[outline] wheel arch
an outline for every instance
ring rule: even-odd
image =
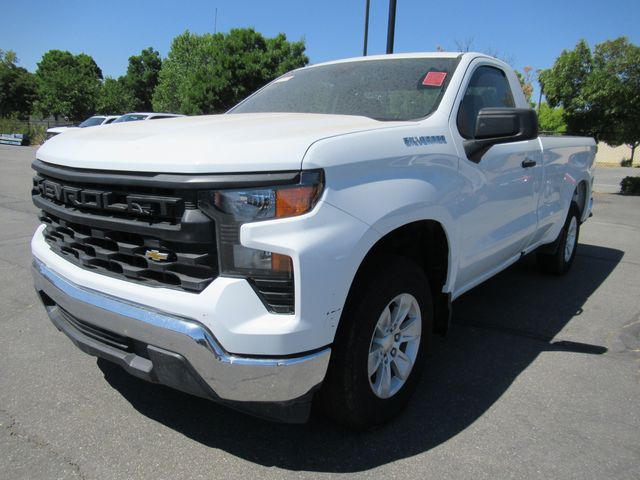
[[[359,265],[349,290],[345,304],[347,306],[351,298],[358,293],[358,288],[371,270],[377,266],[377,259],[389,255],[396,255],[411,259],[417,263],[425,274],[429,282],[434,303],[434,332],[444,334],[448,329],[450,320],[451,304],[451,295],[442,291],[451,277],[452,261],[450,234],[443,223],[432,219],[425,219],[411,222],[400,226],[383,235],[368,251]],[[337,334],[338,336],[344,319],[341,319]]]
[[[580,212],[580,220],[583,221],[585,220],[584,216],[587,205],[587,200],[588,184],[586,180],[583,180],[579,182],[574,190],[571,202],[575,202]]]

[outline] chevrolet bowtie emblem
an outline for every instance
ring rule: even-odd
[[[167,253],[161,252],[157,250],[147,250],[145,253],[145,257],[148,259],[160,262],[160,261],[164,261],[168,260],[169,256],[169,254]]]

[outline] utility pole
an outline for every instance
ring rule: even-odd
[[[214,23],[214,34],[218,33],[217,32],[217,8],[215,8]]]
[[[370,0],[366,0],[365,15],[364,39],[363,56],[367,56],[368,35],[369,19],[370,4]]]
[[[390,0],[389,11],[388,27],[387,48],[386,53],[389,54],[393,53],[394,44],[395,28],[396,6],[396,0]]]

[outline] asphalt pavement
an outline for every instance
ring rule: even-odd
[[[640,168],[636,167],[597,167],[596,170],[594,184],[594,191],[600,193],[620,193],[620,183],[624,177],[631,176],[640,177]]]
[[[207,401],[135,379],[117,367],[84,354],[51,325],[31,286],[29,240],[38,223],[30,198],[32,148],[0,146],[0,461],[0,479],[147,479],[324,478],[331,477],[415,479],[640,479],[640,197],[596,194],[594,215],[582,228],[578,255],[572,271],[564,278],[539,274],[529,257],[461,297],[454,305],[453,327],[448,337],[436,340],[429,355],[429,363],[414,400],[399,419],[369,434],[347,432],[316,413],[307,425],[291,426],[261,421]]]

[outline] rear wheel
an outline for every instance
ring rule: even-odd
[[[557,243],[556,249],[552,252],[537,252],[537,261],[540,268],[544,272],[558,275],[562,275],[568,272],[574,261],[576,254],[578,243],[580,227],[580,211],[576,204],[572,202],[569,212]]]
[[[342,324],[334,345],[330,367],[321,394],[326,413],[352,428],[365,429],[388,421],[403,410],[416,387],[422,368],[424,355],[432,329],[433,309],[428,280],[421,269],[414,263],[402,257],[388,256],[375,262],[375,266],[360,275],[347,303],[341,320]]]

